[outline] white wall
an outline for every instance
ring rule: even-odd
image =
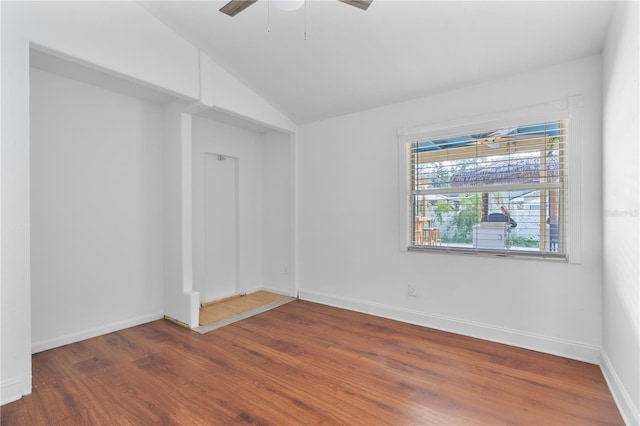
[[[31,42],[48,51],[98,68],[104,71],[123,76],[140,83],[166,91],[187,100],[197,100],[200,94],[199,69],[199,54],[198,50],[154,18],[149,13],[133,2],[23,2],[17,2],[22,4],[10,6],[16,9],[15,19],[19,19],[21,30]]]
[[[221,109],[232,106],[234,119],[289,132],[295,131],[295,125],[283,115],[241,85],[230,75],[217,76],[215,64],[208,62],[201,68],[201,53],[134,2],[0,2],[2,41],[2,161],[0,169],[2,173],[2,221],[1,276],[2,290],[0,404],[9,402],[31,392],[30,197],[29,188],[29,49],[32,45],[39,50],[190,102],[201,108],[209,106],[219,85],[231,83],[238,96],[226,90]],[[181,156],[178,163],[169,164],[179,177],[178,188],[171,186],[164,192],[171,197],[168,203],[178,203],[178,212],[165,208],[164,238],[173,238],[177,242],[165,254],[176,253],[165,270],[172,280],[165,278],[165,313],[191,325],[197,324],[197,295],[191,289],[191,209],[190,164]],[[165,108],[164,133],[176,139],[164,138],[165,146],[182,150],[190,148],[190,127],[183,124],[191,118],[173,106]]]
[[[181,102],[177,101],[164,106],[163,136],[164,196],[163,200],[164,224],[164,312],[167,317],[191,327],[198,326],[198,293],[193,291],[192,224],[192,179],[191,175],[192,127],[190,114],[183,112],[185,105]]]
[[[640,278],[639,223],[639,195],[638,190],[640,179],[638,168],[640,135],[638,123],[640,111],[638,103],[639,87],[639,39],[638,20],[639,8],[637,2],[621,2],[616,7],[603,54],[603,106],[604,110],[603,129],[604,141],[603,158],[604,180],[604,211],[603,340],[602,344],[603,360],[602,367],[619,407],[628,424],[640,424],[640,299],[639,282]]]
[[[296,131],[296,125],[288,118],[225,70],[216,64],[205,54],[201,53],[202,87],[210,90],[203,91],[202,101],[204,105],[225,111],[235,116],[241,116],[248,121],[267,124],[269,128],[290,133]]]
[[[32,348],[36,352],[162,317],[162,108],[158,105],[115,93],[36,69],[31,69],[31,114],[31,298]]]
[[[27,42],[21,35],[21,23],[11,9],[15,3],[1,2],[2,14],[2,45],[0,50],[2,54],[2,90],[1,107],[2,117],[1,140],[2,202],[1,281],[2,285],[1,330],[0,334],[2,341],[0,358],[1,378],[0,389],[1,403],[6,403],[30,392],[31,388],[31,343],[29,238],[29,197],[29,59]]]
[[[484,338],[508,343],[598,363],[601,338],[601,278],[602,274],[601,191],[601,58],[597,56],[407,102],[305,125],[300,128],[298,151],[299,277],[300,297]],[[581,121],[582,167],[582,264],[575,264],[399,251],[397,129],[436,123],[528,107],[564,99],[583,94],[584,104]],[[407,284],[416,284],[418,297],[407,297]]]
[[[44,50],[117,75],[129,76],[133,82],[141,82],[151,87],[162,87],[165,91],[193,101],[199,97],[198,51],[133,3],[82,2],[70,3],[22,2],[2,2],[2,117],[2,331],[1,402],[5,403],[31,392],[30,240],[29,161],[29,45],[34,43]]]
[[[262,247],[263,257],[262,272],[263,286],[268,290],[293,296],[297,293],[292,280],[293,273],[292,246],[293,221],[292,210],[292,136],[276,132],[270,132],[262,135],[262,234]]]
[[[192,155],[193,177],[193,289],[199,292],[205,285],[204,250],[204,153],[218,154],[236,158],[238,171],[238,239],[237,243],[238,281],[239,291],[251,292],[262,287],[262,195],[262,151],[260,134],[245,130],[200,117],[194,116],[192,122],[192,136],[193,144]]]

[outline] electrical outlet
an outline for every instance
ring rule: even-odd
[[[408,295],[411,296],[417,296],[417,294],[416,285],[409,284],[408,287]]]

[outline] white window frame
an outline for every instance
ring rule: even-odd
[[[583,101],[583,96],[573,96],[565,99],[545,104],[519,109],[454,120],[414,127],[398,129],[398,179],[399,201],[399,250],[406,252],[412,246],[413,226],[409,218],[411,207],[410,185],[408,173],[408,148],[410,144],[419,140],[446,138],[468,133],[480,133],[502,128],[516,127],[526,123],[545,122],[568,119],[569,123],[567,144],[569,153],[568,167],[566,171],[568,178],[568,215],[566,219],[567,234],[565,258],[569,263],[578,264],[582,262],[581,235],[582,226],[581,203],[581,153],[580,118]],[[504,253],[469,252],[461,251],[466,254],[470,253],[484,255],[504,257]],[[435,250],[426,252],[447,253],[454,253],[454,251]]]

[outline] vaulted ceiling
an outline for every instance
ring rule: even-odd
[[[292,12],[282,11],[267,0],[261,0],[233,18],[218,11],[227,1],[184,1],[140,2],[148,11],[206,53],[216,62],[297,123],[301,124],[398,102],[599,53],[602,49],[615,2],[581,1],[408,1],[374,0],[368,10],[364,11],[334,0],[308,0],[303,8]]]

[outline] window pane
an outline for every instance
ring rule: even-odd
[[[463,135],[450,138],[415,142],[410,145],[409,155],[413,234],[412,245],[451,249],[492,250],[529,253],[564,253],[566,181],[564,170],[567,162],[566,137],[566,121],[528,125],[510,129],[500,129],[480,134]]]

